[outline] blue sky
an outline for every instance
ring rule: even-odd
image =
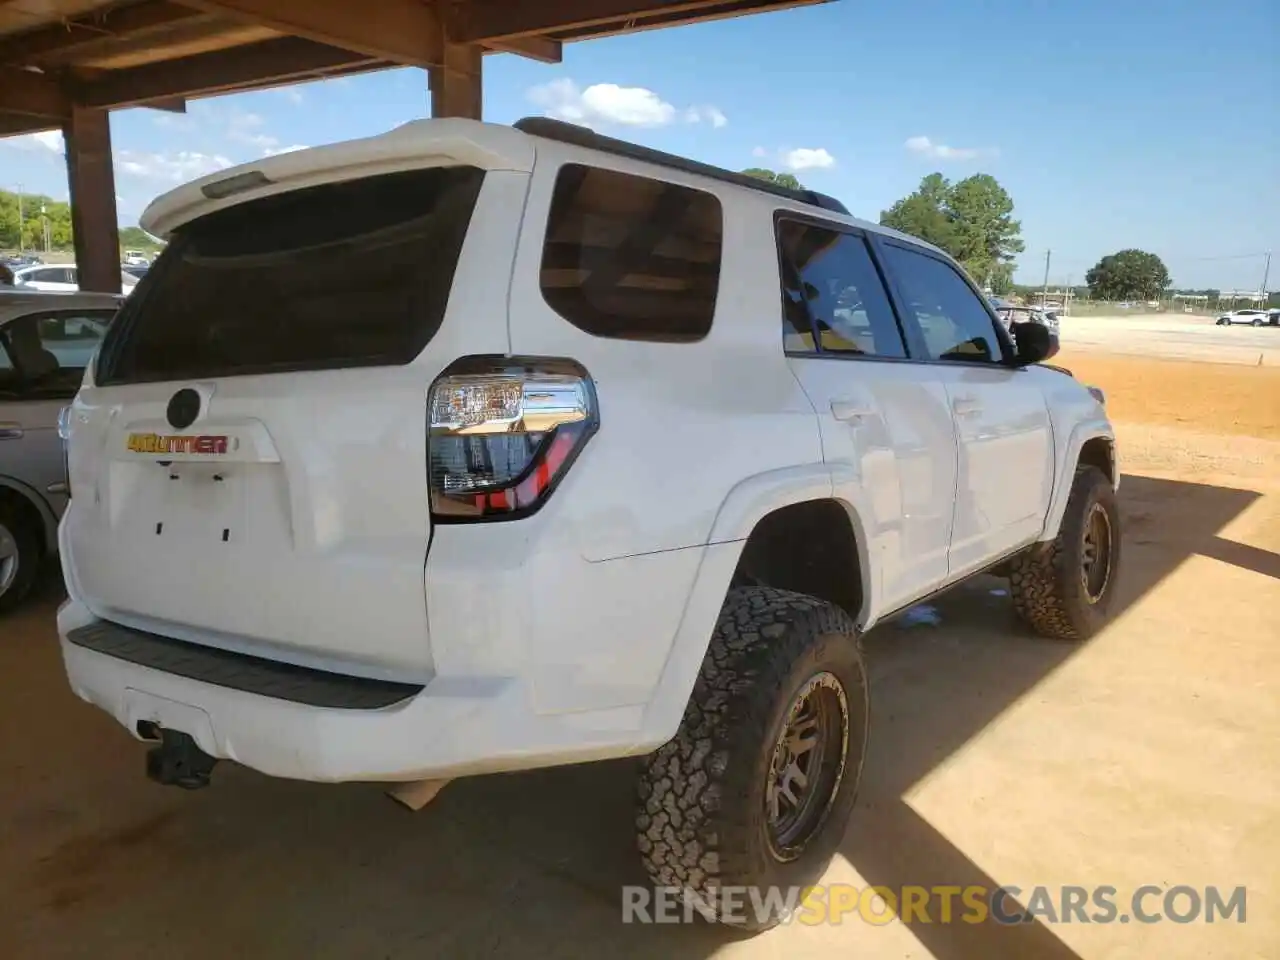
[[[1017,280],[1039,283],[1048,249],[1052,282],[1078,281],[1101,255],[1134,245],[1162,255],[1178,286],[1254,289],[1261,282],[1264,250],[1277,254],[1268,286],[1280,288],[1280,5],[1273,0],[1075,0],[903,0],[894,4],[844,0],[824,5],[569,45],[555,67],[506,55],[485,58],[485,119],[505,123],[540,112],[588,122],[599,130],[735,169],[756,165],[792,170],[808,185],[840,197],[856,215],[872,219],[934,170],[956,179],[981,171],[994,175],[1013,196],[1027,249],[1019,262]],[[185,179],[275,151],[381,132],[429,111],[424,73],[407,69],[198,101],[183,116],[146,110],[121,111],[112,120],[121,222],[132,223],[151,198]],[[66,183],[59,136],[0,140],[0,186],[66,198]]]

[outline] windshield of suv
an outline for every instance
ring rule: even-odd
[[[473,167],[446,167],[397,173],[314,187],[247,202],[198,219],[180,229],[126,303],[103,345],[97,372],[99,384],[153,381],[408,363],[426,346],[442,321],[457,261],[484,175]]]

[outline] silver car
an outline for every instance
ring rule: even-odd
[[[67,502],[64,455],[59,430],[59,413],[76,394],[87,367],[123,297],[90,293],[43,293],[0,287],[0,614],[15,607],[35,584],[43,559],[57,549],[56,525]]]

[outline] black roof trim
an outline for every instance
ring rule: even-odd
[[[761,179],[621,140],[598,134],[586,127],[545,117],[526,117],[515,122],[513,126],[525,134],[601,151],[714,179],[770,194],[844,215],[851,215],[848,209],[836,198],[811,190],[793,190]]]

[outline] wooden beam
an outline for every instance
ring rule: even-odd
[[[446,44],[444,62],[441,66],[430,68],[428,74],[431,97],[431,117],[459,117],[480,120],[482,116],[482,48],[477,45]]]
[[[108,111],[76,106],[63,129],[78,280],[81,290],[120,294],[122,281],[119,254],[119,241],[109,117]]]
[[[61,124],[59,120],[52,118],[44,118],[26,115],[6,113],[0,113],[0,137],[8,137],[59,129]]]
[[[181,114],[187,113],[187,101],[185,97],[170,97],[151,101],[148,101],[144,106],[147,108],[165,112]]]
[[[38,117],[65,119],[70,115],[71,107],[70,101],[60,84],[52,78],[41,73],[10,67],[0,67],[0,111]]]
[[[708,23],[718,20],[738,18],[749,15],[767,13],[831,2],[836,0],[719,0],[711,5],[700,6],[695,10],[663,9],[635,19],[623,19],[555,31],[557,38],[566,43],[622,35],[631,35],[642,32],[685,25]]]
[[[542,37],[529,36],[495,40],[483,45],[488,49],[494,52],[514,54],[544,63],[555,64],[562,62],[562,44],[558,41]]]
[[[84,105],[102,107],[142,105],[175,97],[195,97],[251,87],[255,88],[299,81],[378,62],[350,51],[291,37],[286,37],[215,52],[106,73],[102,78],[84,84],[76,97]]]
[[[557,0],[553,2],[533,3],[528,0],[488,0],[484,3],[469,3],[458,11],[459,25],[454,37],[459,41],[482,42],[498,39],[538,35],[654,15],[685,13],[695,14],[699,9],[725,5],[725,0],[574,0]]]
[[[378,0],[372,3],[326,2],[319,0],[182,0],[182,4],[239,21],[268,27],[290,35],[365,54],[370,57],[409,66],[430,67],[442,64],[444,41],[441,20],[437,9],[418,0]]]
[[[146,0],[131,6],[110,9],[43,28],[0,39],[0,63],[29,64],[54,55],[60,55],[163,28],[204,15],[198,11],[161,0]]]

